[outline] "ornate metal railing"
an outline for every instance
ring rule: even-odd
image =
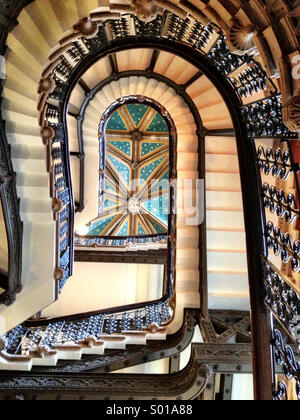
[[[298,181],[299,163],[295,163],[295,158],[299,149],[297,140],[264,140],[264,145],[256,146],[256,164],[261,180],[261,203],[263,211],[263,228],[266,247],[261,259],[264,272],[263,279],[266,306],[270,312],[270,330],[271,354],[273,362],[273,399],[287,399],[291,394],[287,388],[293,388],[293,394],[300,400],[300,390],[299,383],[300,365],[291,346],[287,344],[287,338],[293,343],[300,344],[300,282],[299,273],[300,267],[299,263],[300,253],[299,230],[299,185]],[[277,379],[275,372],[276,365],[282,367],[286,380]]]
[[[1,287],[4,291],[0,295],[0,303],[9,306],[15,301],[17,295],[22,289],[22,250],[23,228],[20,216],[19,201],[17,196],[16,183],[16,177],[12,165],[10,151],[5,131],[5,123],[1,115],[0,122],[0,198],[6,227],[8,247],[8,270],[1,278]],[[0,54],[4,55],[6,48],[6,39],[8,34],[17,22],[17,17],[20,12],[31,0],[17,0],[1,2],[0,7],[1,22],[0,23]]]
[[[286,379],[290,382],[295,389],[293,394],[296,395],[298,400],[300,400],[300,363],[296,359],[294,352],[290,345],[286,345],[284,342],[281,331],[277,329],[273,329],[272,345],[273,349],[274,360],[276,364],[282,368]],[[283,380],[278,380],[274,392],[274,399],[279,400],[289,400],[289,394],[288,389],[289,385]]]
[[[158,333],[165,334],[165,326],[172,320],[174,308],[168,299],[163,300],[146,304],[132,305],[133,309],[129,308],[125,311],[120,311],[120,309],[116,309],[105,311],[53,319],[49,321],[45,320],[30,323],[32,326],[21,325],[15,328],[5,335],[1,337],[2,345],[1,355],[5,360],[23,363],[28,362],[33,359],[38,359],[53,355],[58,350],[74,350],[73,345],[85,347],[97,347],[97,343],[109,336],[124,335],[134,332],[142,331],[148,333]]]
[[[244,201],[248,254],[249,277],[252,306],[252,326],[255,338],[253,346],[257,398],[277,398],[285,396],[284,386],[281,382],[278,390],[272,386],[270,340],[276,360],[286,366],[287,379],[294,377],[298,380],[298,365],[288,348],[280,338],[276,329],[268,329],[269,314],[264,311],[262,304],[265,298],[268,308],[283,326],[294,339],[298,335],[295,331],[297,316],[296,303],[298,298],[292,293],[295,288],[295,282],[288,283],[286,278],[295,277],[290,273],[297,272],[299,259],[297,238],[293,238],[280,223],[285,220],[289,222],[298,218],[298,198],[292,199],[288,190],[284,196],[278,191],[282,188],[268,182],[269,188],[263,187],[258,173],[273,174],[276,182],[286,182],[293,177],[297,185],[297,169],[291,151],[287,162],[285,152],[279,156],[275,149],[273,154],[256,152],[254,139],[263,138],[292,140],[297,138],[297,134],[289,132],[282,122],[281,95],[276,86],[263,69],[252,56],[239,56],[232,54],[226,44],[224,37],[215,25],[203,26],[191,18],[183,19],[171,13],[165,13],[149,24],[145,24],[132,15],[124,15],[119,19],[101,19],[101,15],[96,13],[90,17],[95,29],[94,36],[89,32],[88,37],[84,33],[84,28],[75,28],[74,37],[70,35],[61,42],[61,47],[51,57],[51,62],[43,74],[43,81],[47,80],[52,86],[50,90],[45,89],[40,113],[46,117],[56,134],[59,123],[65,127],[66,106],[71,91],[80,76],[93,62],[107,54],[136,46],[158,48],[175,53],[186,59],[207,75],[222,93],[231,113],[236,132]],[[278,224],[272,219],[272,225],[267,223],[265,210],[275,210],[279,217]],[[271,264],[268,245],[281,265]],[[265,97],[256,101],[255,96],[257,92],[264,92]],[[63,173],[63,167],[57,163],[56,174]],[[64,135],[64,148],[68,143]],[[50,94],[54,82],[55,90]],[[274,197],[274,187],[278,193]],[[285,284],[289,285],[292,290],[287,289]],[[275,280],[275,272],[279,277]],[[57,175],[56,182],[60,179]]]
[[[156,234],[158,235],[140,236],[112,237],[109,236],[105,237],[90,237],[86,236],[82,237],[78,235],[75,236],[75,246],[80,247],[94,247],[121,248],[125,248],[129,249],[139,247],[144,247],[146,248],[152,245],[157,246],[167,246],[168,235],[164,235]]]
[[[29,321],[17,327],[2,337],[2,347],[1,356],[9,362],[14,361],[27,363],[34,358],[41,358],[53,355],[53,351],[62,350],[67,346],[72,352],[72,345],[93,347],[106,336],[115,336],[127,334],[131,332],[142,331],[149,333],[165,333],[165,328],[173,319],[175,315],[175,283],[176,279],[175,260],[175,245],[172,238],[168,238],[168,255],[167,274],[168,280],[164,296],[156,301],[139,303],[130,305],[91,312],[75,314],[56,318],[35,320]]]
[[[264,294],[262,281],[259,285],[258,280],[264,278],[261,256],[268,258],[267,247],[272,248],[275,254],[280,254],[283,262],[290,261],[294,270],[298,265],[298,243],[279,229],[273,220],[262,225],[263,208],[270,209],[282,219],[290,221],[298,215],[294,199],[288,194],[283,196],[277,189],[275,195],[271,183],[262,189],[254,167],[265,174],[272,173],[276,179],[290,179],[289,174],[296,169],[284,155],[273,154],[260,148],[254,155],[254,142],[256,138],[296,139],[298,135],[290,132],[282,123],[282,113],[281,96],[276,86],[253,56],[238,56],[231,53],[219,28],[214,25],[203,26],[191,18],[183,19],[166,12],[148,25],[131,15],[123,15],[119,20],[111,19],[101,20],[101,14],[91,15],[91,21],[94,25],[94,36],[86,37],[80,29],[73,36],[61,41],[61,48],[51,58],[52,62],[43,77],[49,77],[56,82],[57,99],[66,102],[68,94],[80,76],[95,60],[108,53],[136,46],[159,48],[175,53],[188,60],[211,79],[224,95],[225,100],[231,111],[236,131],[243,190],[248,252],[249,271],[252,305],[252,316],[253,330],[257,332],[257,343],[254,343],[255,372],[258,390],[256,394],[258,398],[270,397],[272,393],[270,387],[271,376],[261,372],[270,370],[270,361],[268,361],[269,341],[262,329],[262,325],[266,325],[268,317],[263,313],[262,304]],[[266,96],[262,99],[256,100],[255,94],[261,92]],[[53,62],[59,63],[53,72]],[[184,51],[179,46],[186,46]],[[276,289],[275,297],[280,289]]]
[[[63,124],[59,120],[58,111],[52,106],[46,108],[44,116],[41,120],[43,139],[48,151],[48,159],[47,164],[50,175],[50,193],[53,200],[53,211],[56,222],[56,267],[55,271],[56,289],[56,296],[57,298],[68,278],[72,275],[73,263],[73,244],[74,208],[72,192],[72,186],[69,162],[69,155],[65,132]]]
[[[23,232],[22,223],[20,218],[19,205],[16,189],[16,179],[13,170],[8,145],[3,126],[0,121],[1,130],[0,128],[0,205],[2,208],[1,212],[3,216],[3,221],[7,237],[1,238],[4,250],[4,244],[7,243],[8,252],[7,257],[7,272],[0,274],[0,286],[3,291],[0,295],[0,303],[9,306],[16,300],[16,294],[22,290],[22,240]]]
[[[150,106],[162,115],[169,129],[169,174],[170,179],[175,179],[176,175],[176,153],[177,135],[173,120],[168,113],[160,104],[149,98],[131,95],[119,98],[113,103],[108,108],[99,119],[99,154],[100,158],[99,181],[99,202],[102,209],[104,208],[106,165],[106,149],[105,145],[106,129],[106,125],[109,118],[119,107],[125,104],[140,103]],[[81,246],[108,247],[126,247],[131,248],[135,246],[149,246],[153,245],[159,248],[163,244],[167,244],[167,236],[170,235],[175,222],[175,188],[171,182],[168,187],[168,205],[171,225],[166,228],[166,234],[155,234],[122,236],[102,235],[86,235],[82,236],[75,234],[75,245]],[[80,139],[80,143],[83,143],[82,122],[83,122],[86,109],[90,101],[101,88],[105,84],[101,83],[91,93],[91,94],[84,102],[80,115],[78,126],[78,135]],[[128,210],[124,209],[124,214]],[[118,211],[116,206],[115,211]]]

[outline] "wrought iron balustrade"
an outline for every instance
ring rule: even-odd
[[[42,131],[47,137],[48,160],[47,164],[50,175],[50,193],[53,200],[53,209],[57,227],[56,232],[56,266],[55,270],[56,290],[56,298],[59,295],[68,278],[72,275],[73,265],[73,242],[74,208],[72,192],[72,183],[70,174],[68,144],[67,144],[63,125],[59,120],[59,107],[51,107],[49,112],[46,113],[44,124]]]
[[[282,368],[285,376],[288,381],[293,381],[293,385],[295,388],[295,392],[298,400],[300,400],[300,363],[296,359],[294,352],[290,345],[285,344],[281,332],[277,329],[273,329],[272,343],[274,362]],[[277,386],[274,391],[274,399],[279,400],[288,400],[288,387],[285,381],[281,380],[277,382]]]
[[[36,326],[26,326],[26,324],[17,327],[5,335],[0,338],[4,344],[2,353],[9,357],[18,356],[20,361],[24,358],[42,357],[42,355],[48,355],[53,351],[58,350],[61,346],[84,345],[90,342],[96,343],[107,336],[125,334],[131,331],[142,331],[150,333],[160,332],[164,333],[164,327],[169,323],[173,316],[173,310],[167,298],[161,301],[151,303],[131,305],[136,308],[123,311],[116,309],[88,314],[79,314],[76,316],[70,316],[55,320],[56,319],[33,322],[32,325],[39,324]]]
[[[116,250],[119,248],[124,248],[129,249],[139,247],[144,247],[146,248],[152,245],[156,246],[166,246],[168,241],[168,236],[164,235],[156,234],[158,235],[140,236],[135,236],[117,237],[113,236],[101,237],[90,237],[86,236],[82,237],[78,235],[75,236],[75,246],[80,247],[93,247],[116,248]]]
[[[55,164],[53,170],[53,191],[61,192],[65,190],[64,177],[64,160],[60,158],[60,149],[64,158],[67,152],[67,142],[64,133],[58,134],[59,124],[66,125],[66,109],[70,92],[77,82],[78,78],[94,61],[103,56],[126,48],[143,47],[157,48],[172,52],[186,58],[211,79],[222,92],[231,112],[236,131],[243,190],[248,249],[249,272],[252,303],[253,328],[256,339],[254,345],[255,371],[258,387],[265,390],[257,393],[261,398],[272,394],[269,371],[268,349],[272,343],[278,363],[287,363],[286,376],[298,378],[298,368],[289,349],[284,347],[276,331],[267,338],[262,326],[266,319],[261,307],[261,295],[263,291],[268,307],[286,328],[289,335],[298,334],[296,320],[298,315],[296,310],[297,296],[280,283],[286,279],[281,274],[288,268],[284,264],[288,256],[293,263],[293,267],[298,268],[298,244],[296,239],[286,236],[287,232],[283,226],[267,225],[265,212],[274,209],[281,222],[286,221],[290,226],[297,221],[299,209],[298,200],[300,195],[284,191],[284,200],[280,192],[274,199],[274,190],[262,188],[258,173],[266,175],[273,174],[274,182],[288,182],[292,178],[297,178],[297,166],[293,160],[293,155],[289,148],[289,160],[284,153],[280,157],[274,149],[273,154],[254,151],[254,140],[258,138],[297,139],[297,133],[292,133],[283,125],[281,95],[273,82],[251,55],[238,56],[232,53],[226,44],[225,38],[216,26],[202,26],[191,18],[183,19],[167,12],[147,25],[131,15],[124,15],[118,20],[99,21],[97,34],[86,38],[78,34],[77,41],[62,42],[64,51],[56,58],[59,62],[53,69],[53,60],[42,76],[53,78],[55,85],[55,90],[44,99],[45,104],[50,103],[49,111],[42,109],[41,114],[49,118],[49,128],[53,128],[59,145],[55,151]],[[267,243],[277,252],[280,248],[280,255],[284,257],[282,267],[276,267],[276,272],[281,280],[274,279],[274,273],[266,270],[260,258],[264,257],[270,267]],[[111,317],[107,322],[108,331],[115,331],[121,320]],[[284,394],[282,383],[278,393],[273,385],[273,397],[278,398]],[[279,192],[282,188],[269,182],[269,187]],[[62,247],[67,246],[66,234],[63,230]],[[265,95],[264,99],[255,100],[255,95],[259,92]],[[32,334],[29,338],[34,344],[38,335]],[[60,324],[56,324],[55,335],[59,333]],[[69,325],[67,337],[73,336]],[[18,347],[21,341],[14,338]],[[53,103],[60,104],[55,109]],[[129,321],[124,315],[124,323]],[[292,290],[294,284],[289,284]]]
[[[300,310],[299,255],[300,251],[299,232],[299,185],[298,181],[299,163],[295,161],[294,152],[298,150],[298,141],[282,139],[280,143],[274,140],[264,141],[264,146],[258,145],[256,149],[256,160],[257,170],[260,175],[261,183],[261,202],[264,225],[264,233],[266,248],[262,258],[265,304],[270,312],[270,340],[272,352],[273,368],[273,398],[279,400],[288,399],[288,387],[295,387],[295,394],[300,400],[299,383],[300,366],[296,359],[296,355],[291,346],[285,343],[284,335],[297,344],[300,345]],[[275,373],[276,364],[282,368],[287,381],[277,380]],[[273,323],[278,323],[283,330],[279,330]]]
[[[297,207],[296,199],[293,193],[286,194],[283,190],[277,188],[273,185],[270,186],[266,181],[262,186],[263,199],[263,203],[265,208],[269,209],[271,213],[276,213],[276,215],[282,219],[284,219],[286,223],[293,224],[296,220],[299,220],[300,212]]]
[[[0,303],[9,306],[13,304],[17,295],[22,289],[22,281],[21,277],[22,265],[22,242],[23,228],[19,213],[19,205],[16,194],[15,176],[10,175],[5,171],[11,170],[9,160],[6,161],[7,167],[2,159],[5,151],[3,149],[0,153],[0,159],[2,163],[0,165],[0,214],[2,226],[2,235],[1,239],[2,247],[2,266],[0,270],[0,285],[1,289],[0,296]],[[0,137],[0,147],[4,144],[1,143],[2,139]]]

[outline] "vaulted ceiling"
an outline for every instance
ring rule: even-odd
[[[146,235],[166,232],[168,223],[168,212],[169,148],[169,134],[168,127],[164,119],[154,108],[142,103],[131,103],[122,106],[110,115],[107,122],[105,134],[105,168],[100,168],[104,175],[104,187],[99,196],[99,217],[91,222],[87,228],[86,235],[93,236],[100,236],[107,235],[111,236]]]

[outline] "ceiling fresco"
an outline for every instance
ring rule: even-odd
[[[91,222],[88,228],[87,236],[113,236],[146,235],[166,233],[168,228],[169,187],[169,130],[164,118],[153,108],[145,104],[139,103],[133,103],[122,106],[112,114],[107,122],[105,144],[106,162],[104,182],[103,187],[105,191],[100,191],[99,210],[99,217]]]

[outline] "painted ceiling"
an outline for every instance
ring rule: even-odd
[[[145,235],[166,233],[168,224],[169,188],[169,134],[168,127],[164,119],[154,108],[142,103],[125,104],[114,112],[108,120],[106,131],[106,163],[104,183],[104,193],[100,192],[99,209],[99,217],[90,224],[87,235],[98,236],[114,236]]]

